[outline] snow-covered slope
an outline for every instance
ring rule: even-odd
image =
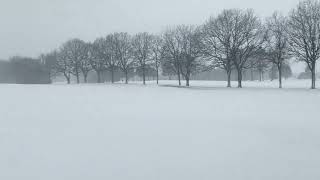
[[[320,179],[320,90],[310,90],[303,86],[299,89],[253,88],[260,87],[259,83],[244,83],[251,88],[237,89],[220,88],[226,83],[206,82],[193,82],[194,88],[180,88],[150,85],[145,86],[139,85],[0,85],[0,179],[7,180],[126,180],[253,180],[316,180]],[[177,82],[161,82],[165,84],[174,84]]]

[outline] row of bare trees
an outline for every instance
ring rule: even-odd
[[[299,61],[304,61],[311,72],[312,88],[315,89],[316,71],[316,63],[320,56],[320,2],[316,0],[306,0],[298,4],[296,8],[292,10],[288,16],[284,16],[276,12],[270,17],[262,21],[252,10],[231,9],[222,11],[219,15],[210,17],[202,26],[182,25],[169,28],[160,35],[154,35],[144,32],[132,36],[127,33],[114,33],[102,38],[98,38],[91,44],[78,39],[71,40],[62,45],[59,50],[44,56],[44,59],[55,56],[56,62],[53,67],[56,73],[63,74],[69,83],[71,75],[75,75],[78,83],[81,73],[86,81],[89,71],[94,70],[97,74],[98,82],[101,82],[101,73],[107,69],[111,71],[111,78],[114,83],[114,70],[118,67],[123,73],[128,84],[128,74],[132,68],[140,68],[144,85],[146,81],[146,68],[151,66],[157,71],[157,83],[159,79],[159,73],[176,76],[180,85],[183,78],[186,82],[186,86],[190,85],[190,77],[198,72],[220,68],[225,71],[228,79],[227,86],[231,88],[231,72],[237,72],[238,85],[241,89],[243,72],[247,69],[261,69],[270,64],[278,69],[279,88],[282,88],[282,78],[283,66],[287,64],[289,59],[294,58]]]
[[[116,68],[119,68],[125,75],[126,79],[126,83],[128,83],[128,73],[135,65],[139,65],[143,67],[143,71],[147,62],[151,61],[151,48],[153,37],[147,33],[142,33],[132,37],[126,33],[114,33],[102,38],[98,38],[92,43],[88,43],[78,39],[73,39],[68,41],[61,46],[60,49],[49,54],[43,56],[44,60],[50,58],[56,62],[52,66],[52,70],[56,73],[63,74],[65,77],[68,83],[70,83],[71,75],[75,76],[78,84],[80,81],[80,75],[82,74],[85,82],[87,82],[87,78],[90,71],[95,71],[97,75],[97,82],[101,83],[101,73],[107,69],[111,70],[111,76],[112,84],[114,81],[114,73]]]

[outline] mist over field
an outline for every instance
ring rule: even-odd
[[[211,15],[218,14],[221,10],[231,8],[251,8],[256,10],[258,14],[264,17],[269,16],[276,10],[286,13],[298,3],[298,0],[271,0],[267,1],[245,0],[229,0],[227,1],[219,0],[137,0],[133,1],[129,0],[60,0],[30,0],[26,1],[16,0],[1,0],[0,13],[1,28],[0,31],[0,59],[7,59],[15,55],[37,57],[42,53],[46,53],[60,46],[60,44],[69,39],[77,37],[87,41],[92,41],[96,38],[114,32],[127,32],[132,33],[143,32],[158,33],[164,31],[168,25],[187,24],[201,24]]]
[[[320,0],[241,0],[67,0],[0,0],[0,180],[169,180],[320,180],[320,133],[319,128],[320,110],[319,72],[320,48]]]

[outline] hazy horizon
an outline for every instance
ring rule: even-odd
[[[245,0],[191,0],[187,1],[181,0],[137,0],[133,2],[128,0],[97,0],[93,1],[83,0],[68,0],[70,1],[58,0],[54,1],[48,0],[30,0],[26,1],[12,0],[1,0],[0,13],[0,20],[1,24],[0,33],[0,59],[7,59],[15,55],[24,56],[37,57],[42,53],[46,53],[57,48],[64,42],[72,38],[79,38],[88,41],[92,41],[96,38],[114,32],[128,32],[132,34],[139,32],[145,32],[158,33],[164,30],[168,26],[182,24],[201,24],[212,15],[218,14],[222,9],[235,8],[251,8],[255,10],[256,14],[263,18],[269,16],[275,11],[280,11],[285,14],[289,12],[292,8],[296,6],[299,0],[287,0],[281,1],[271,0],[267,1]],[[278,6],[274,7],[275,3]]]

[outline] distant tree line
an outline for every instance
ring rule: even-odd
[[[50,76],[50,69],[47,69],[44,64],[39,60],[41,59],[34,59],[32,58],[15,56],[9,59],[11,60],[7,61],[0,61],[0,82],[3,83],[27,84],[47,84],[51,83]]]
[[[279,78],[279,88],[282,88],[282,78],[291,72],[288,60],[292,58],[305,63],[310,73],[312,89],[316,88],[316,64],[320,56],[320,2],[316,0],[301,1],[286,17],[276,11],[272,16],[262,20],[251,10],[232,9],[224,10],[216,16],[212,16],[203,24],[199,26],[189,25],[179,25],[168,28],[161,34],[140,33],[133,35],[123,32],[112,33],[105,37],[101,37],[92,42],[85,42],[79,39],[72,39],[62,44],[60,48],[49,53],[41,55],[40,59],[49,77],[63,75],[69,84],[73,76],[78,84],[82,78],[85,83],[91,71],[96,73],[98,83],[102,83],[101,76],[104,71],[110,71],[111,83],[115,82],[114,75],[116,70],[121,71],[127,84],[131,73],[136,72],[142,79],[142,83],[146,85],[146,76],[150,73],[154,74],[158,84],[160,75],[176,78],[181,87],[183,79],[186,83],[186,87],[190,85],[190,79],[199,73],[219,69],[225,72],[227,79],[227,86],[231,88],[231,77],[236,75],[239,89],[241,88],[244,74],[248,72],[259,72],[260,80],[263,79],[263,75],[269,69],[271,79]]]

